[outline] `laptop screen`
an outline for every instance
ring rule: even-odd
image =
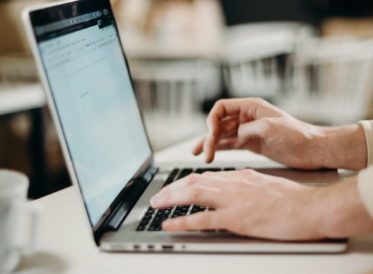
[[[46,74],[69,153],[90,219],[91,225],[95,225],[123,188],[151,154],[151,150],[146,136],[125,60],[110,6],[108,0],[75,1],[74,2],[42,10],[35,11],[30,14],[38,48]]]

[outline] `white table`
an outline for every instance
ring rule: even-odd
[[[40,252],[28,258],[24,258],[17,273],[115,273],[150,273],[154,274],[177,273],[211,273],[216,274],[223,273],[337,273],[373,273],[373,237],[365,237],[351,239],[349,251],[345,254],[327,255],[226,255],[200,254],[141,254],[103,253],[98,250],[91,237],[86,217],[76,187],[71,187],[36,201],[45,207],[44,217],[41,232]],[[176,146],[156,154],[156,158],[158,162],[185,160],[193,164],[201,158],[190,156],[190,149],[194,140]],[[223,152],[218,155],[217,161],[229,160],[242,158],[260,161],[264,164],[269,162],[266,158],[246,152]]]

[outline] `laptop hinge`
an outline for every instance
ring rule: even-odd
[[[145,172],[143,176],[142,176],[145,181],[149,183],[153,178],[156,173],[158,172],[158,168],[151,165],[150,165],[148,169]]]
[[[117,230],[129,213],[149,184],[159,169],[153,166],[149,166],[143,174],[144,175],[137,177],[127,184],[130,186],[126,192],[122,194],[121,200],[118,205],[113,211],[110,215],[112,216],[108,218],[108,222],[104,226],[104,231],[110,231]]]

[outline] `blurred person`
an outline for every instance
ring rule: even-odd
[[[215,151],[231,149],[247,149],[268,157],[290,167],[309,170],[323,168],[342,168],[361,171],[357,175],[326,187],[316,187],[303,185],[287,179],[263,174],[249,169],[234,171],[193,174],[183,178],[164,188],[151,199],[151,206],[155,208],[164,208],[175,205],[195,204],[216,209],[166,220],[163,224],[163,230],[170,231],[213,229],[225,229],[239,235],[281,240],[312,240],[324,238],[338,238],[373,233],[373,166],[367,167],[373,163],[373,121],[362,121],[357,124],[338,127],[322,127],[300,121],[262,99],[240,99],[220,100],[214,106],[207,119],[208,133],[195,147],[193,153],[197,155],[203,152],[206,156],[206,162],[213,162]]]

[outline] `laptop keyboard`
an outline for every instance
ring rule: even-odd
[[[141,221],[137,227],[135,231],[161,231],[162,229],[161,225],[164,220],[175,217],[188,215],[202,211],[207,211],[212,209],[201,206],[195,205],[188,205],[184,206],[176,206],[157,210],[150,207],[148,209],[145,213]],[[192,168],[176,169],[172,170],[165,182],[163,187],[168,185],[179,179],[180,179],[192,173],[203,173],[209,171],[211,172],[235,170],[235,168],[228,167],[223,169],[219,168],[198,168],[194,170]]]

